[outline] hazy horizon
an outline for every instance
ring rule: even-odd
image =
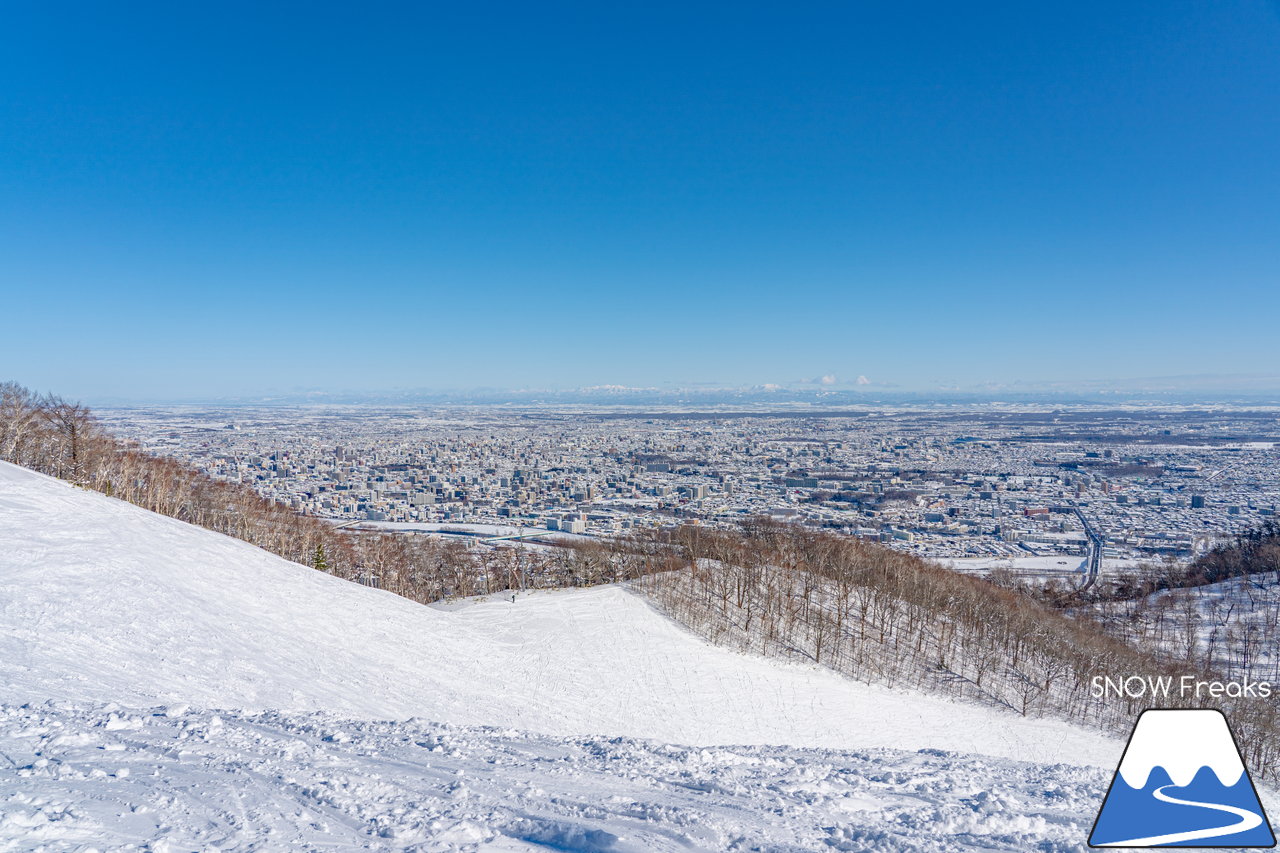
[[[733,385],[722,383],[669,383],[644,387],[613,385],[566,387],[405,387],[245,389],[242,393],[221,395],[86,397],[82,402],[107,407],[121,406],[366,404],[385,405],[424,405],[460,403],[469,405],[542,404],[642,406],[652,404],[683,404],[713,407],[740,403],[755,406],[808,406],[908,405],[1000,402],[1086,405],[1133,402],[1179,405],[1230,403],[1280,405],[1280,375],[1232,376],[1204,376],[1151,377],[1112,381],[986,383],[967,387],[913,388],[875,382],[851,383],[806,380],[784,385]]]

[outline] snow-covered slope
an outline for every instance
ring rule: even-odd
[[[711,850],[939,852],[953,850],[1081,850],[1110,776],[1100,769],[987,759],[942,752],[804,750],[790,747],[683,747],[626,738],[548,736],[418,722],[376,723],[322,714],[211,714],[194,710],[121,714],[102,707],[59,706],[22,709],[0,706],[0,750],[18,769],[0,757],[0,850],[118,850],[131,843],[158,853],[194,851],[440,850],[615,851],[622,853]]]
[[[826,670],[749,657],[710,646],[655,612],[640,598],[617,587],[545,593],[491,601],[452,611],[434,609],[309,570],[247,545],[15,467],[0,464],[0,676],[9,700],[89,699],[141,706],[181,702],[216,708],[319,710],[371,717],[514,727],[541,733],[630,735],[687,744],[768,743],[798,746],[939,748],[1035,760],[1106,764],[1114,759],[1115,742],[1066,724],[1024,718],[943,699],[857,684]]]
[[[1135,601],[1103,602],[1085,609],[1104,622],[1113,633],[1140,647],[1159,649],[1175,662],[1188,660],[1231,679],[1280,683],[1280,589],[1280,572],[1266,572],[1202,586],[1161,591]]]
[[[0,462],[0,851],[116,849],[132,843],[146,849],[627,850],[735,849],[814,850],[1076,849],[1082,842],[1122,745],[1076,727],[922,695],[857,684],[824,670],[736,654],[698,640],[621,587],[544,593],[441,609],[428,607],[323,575],[234,541]]]

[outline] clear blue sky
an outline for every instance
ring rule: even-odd
[[[1280,371],[1280,6],[1265,0],[1034,3],[843,3],[255,3],[7,4],[0,44],[0,376],[85,399],[192,397],[299,388],[348,389],[786,383],[827,374],[921,388],[998,381]]]

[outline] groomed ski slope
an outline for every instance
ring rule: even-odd
[[[707,645],[619,587],[534,594],[449,608],[425,607],[288,563],[256,548],[0,462],[0,850],[114,850],[132,844],[151,850],[674,850],[705,849],[838,850],[1079,849],[1122,745],[1071,725],[855,683],[821,669],[745,656]]]
[[[858,684],[820,668],[781,663],[713,647],[652,610],[642,598],[616,587],[540,593],[449,610],[430,608],[293,564],[254,547],[10,465],[0,465],[0,672],[9,701],[92,700],[139,706],[181,702],[211,708],[329,712],[380,719],[424,718],[435,722],[510,727],[539,733],[628,735],[686,744],[779,744],[814,747],[936,748],[1031,760],[1114,764],[1115,742],[1061,722],[1021,718],[982,707]]]

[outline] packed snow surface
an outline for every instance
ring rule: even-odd
[[[520,595],[447,608],[426,607],[289,563],[259,549],[0,462],[0,850],[150,844],[152,849],[308,847],[398,849],[724,849],[762,844],[770,849],[939,849],[969,847],[1075,849],[1087,830],[1121,743],[1080,728],[920,694],[858,684],[824,669],[747,656],[709,645],[663,617],[638,596],[617,587]]]
[[[145,840],[152,851],[436,850],[619,851],[760,850],[779,851],[851,850],[934,851],[989,849],[1016,851],[1081,849],[1109,779],[1102,769],[1044,765],[934,751],[807,750],[790,747],[693,747],[598,735],[560,738],[508,730],[448,726],[420,721],[376,722],[321,714],[214,714],[187,709],[159,708],[129,713],[111,707],[59,704],[28,709],[0,708],[0,747],[16,768],[0,772],[0,850],[112,850]]]

